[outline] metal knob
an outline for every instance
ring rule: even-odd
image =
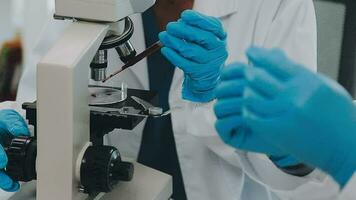
[[[34,138],[30,137],[25,137],[23,136],[21,137],[14,138],[11,142],[10,146],[5,148],[8,159],[8,164],[6,170],[6,174],[10,176],[14,181],[28,182],[36,179],[37,174],[36,173],[36,169],[37,147],[37,142]]]
[[[107,146],[90,146],[86,151],[82,161],[80,172],[80,178],[84,193],[93,194],[91,193],[103,192],[107,193],[113,190],[119,181],[130,181],[132,178],[134,169],[132,164],[124,162],[122,162],[121,157],[119,151],[115,147]]]

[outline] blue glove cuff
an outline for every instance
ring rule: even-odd
[[[334,178],[340,185],[343,188],[353,176],[356,172],[356,155],[354,155],[348,159],[341,167],[337,172],[330,172],[331,174]]]
[[[353,137],[356,130],[356,121],[354,120],[349,123],[350,124],[345,124],[340,130],[340,132],[335,131],[335,135],[342,139],[336,143],[336,147],[333,147],[331,153],[329,153],[331,156],[324,160],[324,164],[320,164],[320,168],[325,171],[329,174],[339,183],[341,187],[344,187],[351,178],[356,172],[356,152],[355,148],[356,144],[356,137]],[[344,138],[340,137],[343,135],[348,135],[352,137]],[[338,138],[334,139],[337,140]]]
[[[213,78],[211,81],[212,84],[207,87],[207,89],[203,91],[191,89],[194,88],[191,86],[193,81],[187,74],[183,83],[182,92],[182,98],[189,101],[200,103],[206,103],[211,101],[215,99],[216,95],[215,94],[215,90],[218,84],[220,79],[219,76],[217,78]]]
[[[201,92],[201,93],[192,92],[192,91],[188,89],[184,89],[184,87],[183,86],[182,97],[185,101],[186,100],[199,103],[207,103],[215,99],[215,89],[210,91]]]
[[[295,166],[299,164],[301,164],[301,162],[295,158],[289,155],[287,156],[271,156],[269,157],[274,164],[281,168],[293,166]]]

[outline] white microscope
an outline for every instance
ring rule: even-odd
[[[98,199],[112,200],[116,199],[133,200],[168,200],[172,193],[172,178],[167,175],[134,162],[123,161],[117,148],[102,145],[102,136],[114,128],[132,128],[146,117],[145,113],[138,110],[127,102],[117,104],[125,107],[105,106],[90,106],[88,95],[89,73],[92,80],[100,81],[106,78],[107,56],[107,49],[115,48],[122,61],[126,62],[135,56],[136,52],[129,41],[133,32],[133,24],[128,16],[145,11],[154,4],[156,0],[55,0],[55,19],[72,20],[73,22],[51,49],[38,64],[37,73],[37,103],[24,105],[29,123],[35,125],[36,130],[35,136],[31,138],[16,138],[8,141],[10,146],[6,149],[9,157],[9,165],[6,170],[12,178],[26,182],[18,193],[10,199],[65,200]],[[154,96],[150,92],[130,90],[134,95],[147,97],[147,101],[153,100]],[[99,91],[107,91],[110,89],[98,87]],[[101,128],[108,128],[101,132]],[[110,91],[107,95],[113,95]],[[126,98],[126,94],[120,98]],[[35,179],[38,181],[28,182]]]

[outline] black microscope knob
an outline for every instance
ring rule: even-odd
[[[80,175],[81,179],[81,183],[84,189],[84,193],[92,193],[103,192],[107,193],[113,190],[116,184],[120,181],[130,180],[130,177],[132,177],[133,169],[130,172],[126,169],[131,169],[129,165],[127,164],[122,165],[122,163],[119,151],[115,147],[105,146],[92,146],[87,149],[85,153],[82,161]]]
[[[114,173],[118,180],[119,179],[121,181],[131,181],[133,177],[134,171],[134,165],[132,163],[126,162],[121,162],[117,169],[116,168],[116,172]]]
[[[14,181],[28,182],[36,179],[36,167],[37,147],[37,143],[34,138],[28,137],[17,137],[12,140],[9,146],[5,148],[6,153],[8,158],[8,163],[6,169],[6,174],[10,176]]]

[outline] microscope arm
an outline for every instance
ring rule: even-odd
[[[37,74],[37,133],[38,138],[37,173],[37,199],[85,199],[85,195],[78,191],[79,183],[79,175],[75,174],[80,153],[89,141],[89,120],[90,116],[88,102],[88,82],[89,66],[94,56],[107,33],[108,25],[80,22],[73,22],[56,43],[52,49],[48,52],[38,65]]]

